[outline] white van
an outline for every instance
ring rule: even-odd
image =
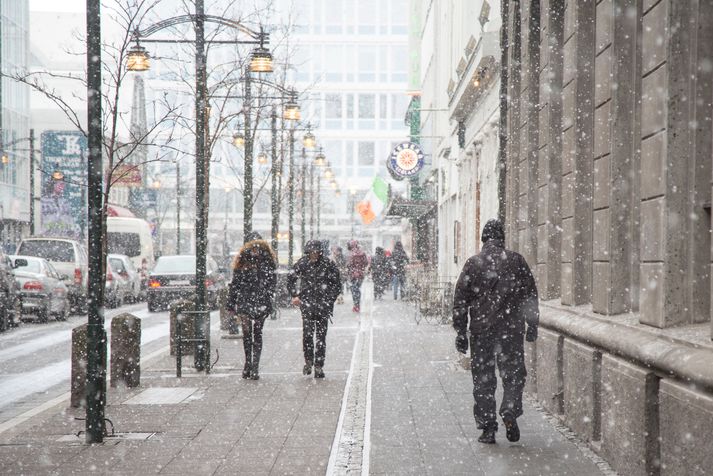
[[[142,279],[153,268],[154,262],[154,252],[151,228],[148,222],[139,218],[117,217],[107,217],[107,253],[126,255],[130,258],[136,269],[142,274]]]

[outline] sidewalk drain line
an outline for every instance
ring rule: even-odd
[[[373,304],[361,320],[361,324],[355,340],[350,369],[345,386],[344,396],[326,473],[328,475],[353,475],[359,473],[363,475],[368,474],[369,468],[369,439],[371,411],[371,385],[373,368],[371,364],[373,356],[373,330],[372,326]],[[370,299],[368,304],[372,304]]]

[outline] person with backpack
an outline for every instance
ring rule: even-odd
[[[299,307],[302,315],[303,325],[303,350],[305,361],[303,375],[310,375],[314,366],[314,378],[325,378],[323,369],[326,355],[326,338],[329,320],[333,314],[334,304],[340,292],[341,282],[339,271],[335,263],[324,255],[324,249],[321,243],[315,239],[307,242],[304,251],[304,256],[295,263],[288,278],[287,285],[292,298],[292,304]],[[300,284],[298,291],[297,284],[298,279]]]
[[[369,260],[367,256],[361,249],[357,241],[353,240],[348,243],[348,249],[350,253],[347,263],[347,267],[349,276],[353,301],[353,312],[360,313],[361,293],[361,286],[365,277],[367,269],[369,265]]]
[[[516,419],[522,415],[522,398],[526,375],[523,338],[530,342],[536,341],[539,318],[538,294],[534,278],[525,259],[518,253],[505,249],[504,242],[505,236],[502,222],[494,219],[487,222],[482,234],[483,247],[481,252],[467,260],[456,284],[453,307],[453,326],[457,333],[455,345],[458,352],[465,354],[470,346],[474,402],[473,412],[478,428],[484,431],[477,441],[493,445],[497,428],[495,392],[497,385],[495,369],[497,363],[504,392],[499,412],[505,426],[507,439],[512,442],[518,441],[521,435]]]
[[[267,242],[261,239],[255,239],[246,243],[237,255],[233,265],[233,275],[226,304],[231,321],[238,318],[242,326],[245,361],[242,378],[255,380],[259,379],[259,363],[263,345],[262,334],[264,323],[267,317],[272,311],[276,285],[276,260],[273,252]]]

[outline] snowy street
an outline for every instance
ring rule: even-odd
[[[143,357],[159,349],[159,356],[142,365],[142,386],[136,389],[110,389],[106,414],[122,438],[108,438],[104,446],[85,446],[73,435],[84,428],[83,411],[67,409],[69,400],[42,406],[68,391],[69,363],[55,357],[69,355],[69,328],[79,321],[17,331],[14,344],[4,335],[0,352],[4,372],[1,401],[4,426],[0,426],[0,464],[11,474],[85,474],[88,468],[114,474],[454,474],[602,475],[589,451],[555,428],[543,412],[528,402],[521,421],[522,439],[517,443],[508,443],[502,430],[495,446],[479,444],[472,414],[472,385],[469,372],[462,368],[452,345],[454,335],[451,327],[427,323],[415,324],[412,304],[386,299],[374,303],[370,290],[359,317],[352,313],[349,299],[338,307],[327,337],[326,379],[322,381],[301,375],[301,323],[296,310],[283,310],[278,321],[267,321],[260,381],[241,380],[242,340],[221,338],[213,315],[213,348],[218,347],[220,358],[210,375],[198,374],[190,368],[190,358],[184,359],[184,378],[175,379],[175,359],[167,354],[168,330],[166,313],[148,314],[143,305],[124,307],[144,320]],[[25,421],[17,415],[39,407],[44,411]],[[34,383],[5,385],[35,374]],[[11,375],[7,369],[18,366]]]

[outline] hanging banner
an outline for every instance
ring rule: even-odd
[[[41,145],[42,155],[40,179],[41,183],[41,234],[81,239],[84,235],[86,211],[86,168],[87,142],[86,138],[80,131],[44,131],[41,136]]]
[[[387,168],[391,174],[399,179],[415,176],[422,170],[425,162],[425,154],[417,143],[410,142],[404,142],[397,145],[392,151],[387,161]]]

